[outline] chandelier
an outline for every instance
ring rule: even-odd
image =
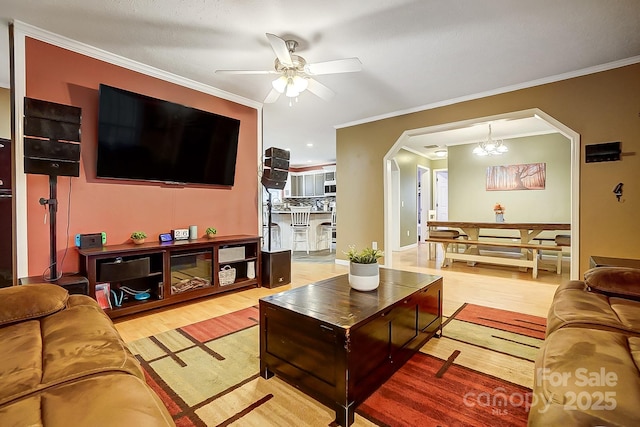
[[[504,144],[503,140],[493,140],[492,135],[491,124],[489,124],[489,130],[487,139],[478,143],[478,146],[473,149],[473,153],[479,156],[496,155],[500,155],[504,153],[508,152],[508,147]]]

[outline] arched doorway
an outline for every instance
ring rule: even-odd
[[[390,214],[394,211],[393,188],[389,184],[391,180],[390,169],[387,165],[402,148],[408,144],[408,139],[416,135],[440,132],[470,127],[475,124],[501,120],[515,120],[534,117],[543,121],[569,140],[570,146],[570,168],[571,220],[572,248],[570,279],[577,279],[579,270],[579,206],[580,138],[579,134],[539,109],[532,109],[487,117],[479,117],[474,119],[431,126],[423,128],[406,130],[388,152],[384,159],[384,197],[385,213],[384,224],[385,242],[393,242],[389,239],[398,231],[394,230],[398,225],[394,223]],[[392,260],[390,256],[386,261],[388,267],[392,267]]]

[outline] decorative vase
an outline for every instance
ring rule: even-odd
[[[214,233],[207,233],[207,237],[210,239],[212,239],[217,235]]]
[[[496,222],[499,223],[503,223],[504,221],[504,214],[500,213],[496,213]]]
[[[145,242],[145,238],[142,238],[138,239],[132,239],[134,244],[143,244]]]
[[[350,286],[354,289],[360,291],[370,291],[378,288],[380,279],[379,276],[379,263],[375,263],[365,264],[350,262],[350,268],[348,277]]]
[[[254,279],[255,277],[255,264],[253,261],[249,261],[248,263],[247,261],[247,278],[250,279]]]

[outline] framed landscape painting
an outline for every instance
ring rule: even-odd
[[[486,180],[486,190],[489,191],[530,190],[540,190],[545,189],[546,179],[546,163],[531,163],[529,164],[505,165],[487,167]]]

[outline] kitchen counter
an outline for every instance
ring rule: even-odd
[[[331,211],[311,211],[310,219],[309,242],[309,251],[315,251],[327,249],[329,248],[326,238],[324,242],[318,242],[322,232],[321,227],[324,222],[331,223]],[[290,210],[272,210],[272,222],[277,224],[280,228],[282,249],[289,249],[293,250],[292,245],[291,221]],[[297,251],[306,251],[304,243],[297,242],[295,249]]]
[[[272,214],[289,214],[292,212],[289,210],[272,210]],[[313,210],[309,213],[314,214],[331,214],[331,211],[321,211],[323,210],[313,211]]]

